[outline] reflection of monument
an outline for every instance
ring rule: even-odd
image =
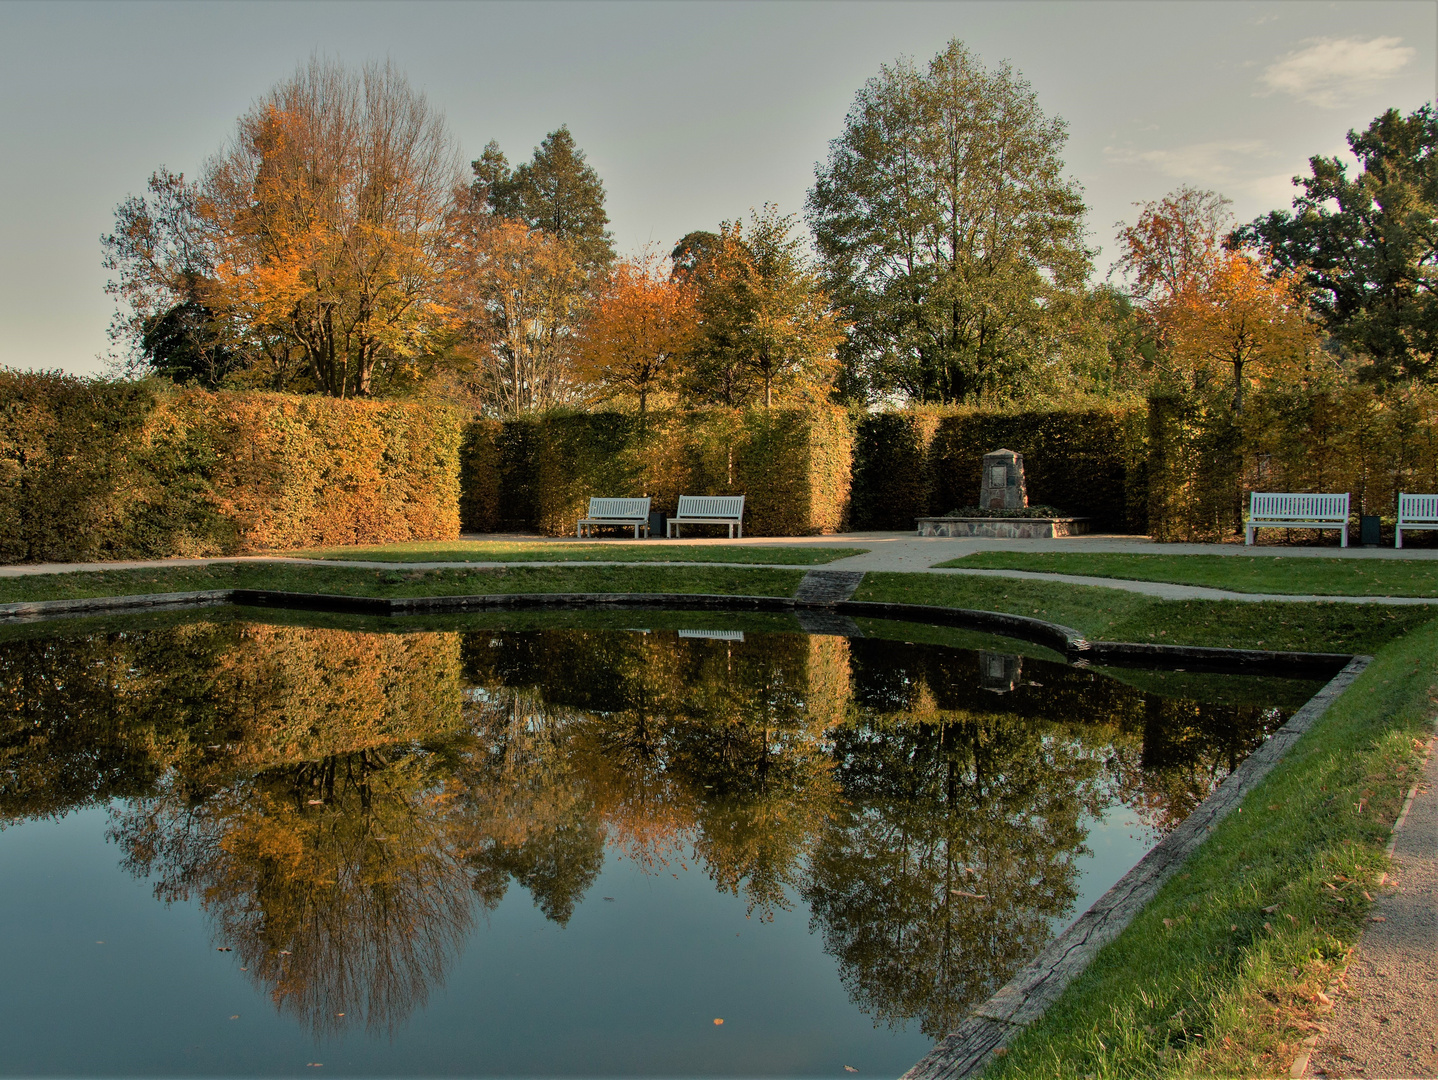
[[[985,509],[1020,509],[1028,505],[1024,475],[1023,454],[1007,449],[1000,449],[985,454],[982,463],[982,478],[978,505]]]
[[[982,689],[997,693],[1004,693],[1012,691],[1019,685],[1022,677],[1022,656],[979,651],[980,685]]]

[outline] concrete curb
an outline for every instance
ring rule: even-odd
[[[1002,1047],[1029,1025],[1036,1021],[1109,942],[1123,931],[1207,837],[1275,767],[1298,740],[1319,721],[1332,703],[1372,661],[1371,657],[1355,656],[1272,736],[1238,766],[1201,805],[1040,954],[989,999],[971,1011],[969,1017],[905,1075],[902,1080],[959,1080],[979,1074]]]

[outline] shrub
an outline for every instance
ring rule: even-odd
[[[418,404],[349,401],[259,393],[176,390],[166,384],[92,381],[56,374],[0,371],[0,562],[229,554],[297,546],[453,538],[458,533],[458,421],[449,411]]]

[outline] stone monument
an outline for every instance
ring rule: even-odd
[[[999,449],[983,455],[979,507],[986,509],[1020,509],[1028,506],[1022,454],[1006,449]]]

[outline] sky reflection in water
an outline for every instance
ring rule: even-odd
[[[47,629],[0,643],[0,917],[0,971],[0,1074],[282,1075],[318,1072],[374,1075],[663,1076],[897,1075],[1100,894],[1314,689],[1311,683],[1132,673],[1125,680],[989,649],[767,631],[717,617],[649,614],[650,633],[574,626],[509,631],[463,621],[402,633],[212,617],[129,622],[129,628]],[[729,629],[716,637],[677,633],[685,621]]]

